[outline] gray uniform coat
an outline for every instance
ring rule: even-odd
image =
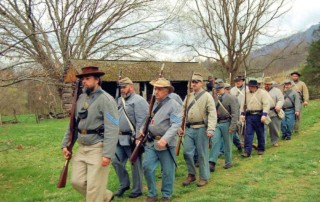
[[[139,135],[139,130],[143,125],[145,121],[145,119],[148,114],[148,104],[146,100],[142,97],[141,96],[134,93],[132,93],[128,98],[124,99],[125,101],[125,108],[129,119],[133,124],[135,128],[134,134],[137,138]],[[123,104],[120,97],[118,101],[119,110],[118,108],[119,116],[119,120],[120,134],[123,133],[128,133],[132,132],[127,119],[125,115]],[[120,135],[119,138],[119,144],[123,146],[129,146],[130,144],[130,135]]]
[[[93,103],[89,106],[87,118],[83,119],[80,119],[78,126],[79,129],[94,130],[103,125],[104,129],[103,137],[98,134],[82,134],[78,133],[78,143],[85,145],[91,145],[95,144],[99,142],[103,142],[103,152],[102,156],[110,158],[114,157],[119,131],[119,119],[118,114],[117,105],[115,101],[112,96],[107,93],[99,87],[96,91],[93,92],[88,96],[84,93],[80,95],[76,105],[76,117],[79,111],[83,108],[85,102],[91,99],[95,99]],[[69,126],[65,134],[62,145],[62,148],[66,147],[68,142]],[[102,91],[101,95],[98,91]],[[96,98],[94,97],[99,96]]]

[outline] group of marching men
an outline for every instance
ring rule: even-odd
[[[183,102],[176,93],[170,82],[164,78],[159,78],[150,82],[154,87],[155,102],[150,110],[146,100],[135,92],[133,83],[128,76],[118,81],[122,96],[116,101],[100,87],[101,83],[100,77],[105,74],[97,67],[90,66],[82,68],[82,73],[76,76],[82,80],[83,92],[79,97],[76,106],[78,136],[77,141],[79,146],[73,160],[71,179],[72,186],[85,197],[87,202],[111,201],[114,197],[121,197],[130,187],[129,175],[126,169],[126,164],[136,144],[145,139],[144,146],[144,151],[131,166],[132,174],[132,188],[128,198],[136,198],[141,196],[143,192],[143,174],[147,183],[148,193],[144,201],[148,202],[159,201],[170,201],[173,193],[176,167],[176,153],[177,139],[183,137],[183,155],[188,171],[188,175],[182,185],[187,186],[196,181],[197,172],[196,165],[200,166],[197,187],[206,186],[210,177],[210,172],[214,172],[221,150],[224,154],[225,160],[224,169],[232,168],[232,141],[240,152],[243,148],[242,158],[251,157],[254,136],[256,132],[258,143],[257,147],[258,155],[263,155],[265,148],[265,126],[268,127],[273,146],[277,146],[281,130],[283,139],[290,140],[294,126],[294,121],[300,121],[302,105],[308,105],[308,91],[305,84],[299,80],[300,73],[296,72],[291,73],[293,81],[286,79],[282,90],[274,86],[270,77],[265,78],[263,87],[255,80],[251,80],[246,84],[244,77],[239,76],[235,78],[235,87],[231,88],[220,79],[216,79],[213,85],[214,90],[209,92],[204,89],[205,84],[202,75],[193,72],[189,92]],[[115,194],[106,189],[110,167],[110,162],[114,167],[119,180],[119,189]],[[161,168],[161,176],[162,180],[161,189],[162,196],[158,199],[155,170],[160,162]],[[63,156],[67,159],[71,157],[71,152],[67,149],[69,131],[66,131],[62,145]],[[144,134],[143,129],[149,120],[148,131]],[[148,115],[152,116],[147,120]]]

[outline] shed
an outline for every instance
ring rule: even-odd
[[[148,83],[152,80],[158,78],[161,67],[164,63],[163,77],[170,80],[175,89],[175,92],[183,99],[187,92],[187,84],[193,71],[201,74],[205,80],[210,74],[207,68],[203,67],[200,63],[194,62],[178,62],[156,61],[143,61],[121,60],[70,60],[66,68],[65,77],[65,83],[70,83],[74,82],[76,78],[75,75],[81,72],[81,68],[87,66],[97,66],[102,71],[106,73],[102,78],[102,88],[114,97],[116,92],[118,76],[120,71],[122,72],[122,77],[129,77],[135,84],[136,93],[144,96],[148,101],[152,93],[152,86]],[[70,100],[68,96],[64,96],[64,103],[70,105]]]

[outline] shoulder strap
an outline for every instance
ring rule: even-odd
[[[126,118],[130,128],[132,132],[132,134],[135,134],[135,127],[133,123],[130,118],[129,118],[125,107],[126,105],[125,106],[125,101],[123,97],[121,97],[122,104],[123,106],[124,114]]]
[[[198,94],[190,104],[187,109],[188,112],[190,109],[195,103],[206,91],[202,91],[202,92]]]
[[[84,103],[87,103],[87,110],[93,102],[104,92],[101,90],[100,90],[96,92],[96,96],[95,96],[91,99],[90,99]]]
[[[270,99],[271,99],[272,103],[276,106],[276,104],[273,99],[269,93],[268,91],[267,94]]]
[[[218,102],[220,105],[230,118],[232,118],[231,114],[230,114],[226,108],[224,106],[220,100],[218,98]]]
[[[159,104],[153,111],[153,117],[165,103],[170,100],[170,97],[166,97],[165,100],[164,100],[161,102]]]
[[[239,88],[237,86],[236,88],[238,92],[236,96],[238,97],[240,94],[243,96],[243,93],[241,91],[242,91],[242,87],[240,91]]]
[[[291,94],[290,92],[287,96],[287,93],[284,97],[285,99],[288,98],[291,102],[294,107],[294,102],[293,101],[290,97],[289,95]]]

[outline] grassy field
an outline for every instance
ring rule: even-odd
[[[205,187],[199,188],[194,184],[188,187],[181,186],[188,172],[181,154],[178,159],[178,167],[174,189],[173,201],[302,201],[320,201],[320,135],[320,101],[312,101],[308,107],[304,108],[302,126],[300,134],[294,135],[291,141],[281,141],[279,148],[272,148],[269,141],[265,155],[259,157],[254,151],[251,158],[242,160],[234,147],[234,167],[228,170],[223,170],[223,159],[219,159],[216,172],[212,174],[209,184]],[[61,154],[60,144],[69,120],[46,120],[37,125],[33,116],[18,116],[21,123],[12,125],[4,125],[0,127],[0,198],[1,202],[44,201],[79,201],[83,200],[82,196],[75,192],[68,181],[67,188],[57,190],[56,185],[64,161]],[[113,169],[109,177],[109,190],[117,191],[118,181]],[[129,190],[124,197],[115,199],[115,201],[142,201],[145,197],[141,197],[136,200],[127,198]],[[146,197],[147,190],[146,185],[143,190]],[[160,178],[158,184],[160,189]]]

